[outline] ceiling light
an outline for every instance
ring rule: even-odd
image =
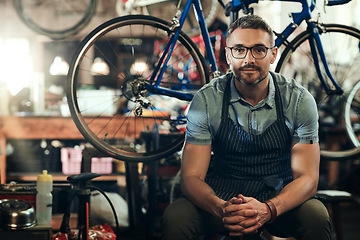
[[[69,67],[69,64],[63,59],[59,56],[56,56],[54,59],[54,60],[50,67],[50,74],[55,76],[56,75],[67,75]]]
[[[108,64],[101,58],[100,57],[96,57],[94,60],[94,61],[91,66],[91,74],[94,75],[108,75],[110,72]]]

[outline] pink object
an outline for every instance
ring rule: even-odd
[[[66,148],[62,148],[61,150],[62,172],[67,175],[76,174],[82,173],[81,172],[82,150],[83,149]],[[112,172],[112,164],[113,158],[109,157],[104,157],[100,158],[94,157],[92,158],[91,167],[91,172],[95,173],[104,174],[111,174]]]

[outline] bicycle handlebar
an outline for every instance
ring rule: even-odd
[[[351,1],[352,0],[323,0],[325,1],[325,5],[328,6],[332,6],[345,4]]]
[[[224,7],[226,16],[230,16],[231,11],[232,12],[239,12],[241,9],[246,15],[249,14],[253,14],[253,10],[252,7],[248,7],[252,4],[256,4],[259,3],[259,0],[232,0]],[[329,6],[341,4],[344,4],[352,0],[325,0],[323,1],[328,1]],[[308,0],[279,0],[277,1],[290,2],[298,2],[302,4],[303,5],[308,5],[306,1]],[[311,0],[310,7],[311,5],[311,11],[313,10],[316,2],[316,0]],[[223,0],[217,0],[221,5],[222,1]]]
[[[248,8],[251,4],[257,3],[260,1],[258,0],[233,0],[227,4],[234,8],[232,9],[238,10],[243,9],[243,10]],[[350,2],[352,0],[324,0],[324,4],[327,6],[332,6],[345,4]],[[300,2],[301,4],[302,0],[277,0],[280,1],[299,2]],[[223,6],[222,0],[218,0],[221,5],[221,2]],[[315,3],[317,1],[315,0],[311,0]]]

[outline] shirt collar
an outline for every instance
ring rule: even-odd
[[[274,79],[273,79],[271,74],[269,72],[269,95],[262,101],[256,106],[261,107],[267,105],[272,108],[275,106],[275,92]],[[237,90],[234,82],[235,80],[234,75],[231,80],[231,86],[230,91],[231,89],[231,97],[230,101],[231,103],[239,101],[244,103],[248,104],[242,97]]]

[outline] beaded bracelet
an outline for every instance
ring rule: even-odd
[[[264,202],[267,206],[269,208],[271,215],[271,219],[270,217],[269,223],[273,222],[276,219],[277,215],[277,211],[275,206],[273,202],[269,200],[268,200]]]

